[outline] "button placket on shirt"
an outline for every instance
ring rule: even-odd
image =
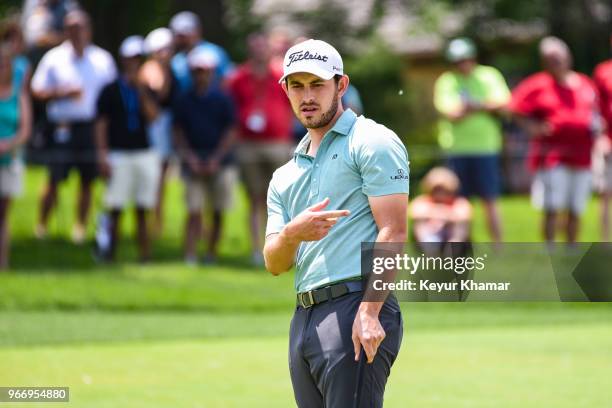
[[[312,171],[311,182],[310,196],[311,200],[315,199],[318,194],[321,181],[321,161],[325,158],[333,133],[331,133],[324,137],[315,157],[313,163]]]

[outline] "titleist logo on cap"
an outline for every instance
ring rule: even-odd
[[[286,66],[288,67],[295,62],[303,60],[319,60],[325,62],[328,60],[328,56],[321,55],[317,53],[312,54],[308,51],[298,51],[293,53],[288,56],[289,60],[288,64]]]

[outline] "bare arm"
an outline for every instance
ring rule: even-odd
[[[14,141],[16,147],[20,146],[26,143],[31,134],[32,128],[32,116],[30,100],[26,91],[22,90],[20,94],[19,100],[20,108],[20,118],[19,129],[17,133],[16,137]]]
[[[540,120],[526,116],[516,114],[515,119],[517,123],[527,134],[530,137],[549,136],[552,132],[550,125],[546,121]]]
[[[213,156],[216,160],[220,160],[229,152],[236,142],[238,135],[238,131],[237,127],[233,126],[225,133],[218,147],[214,153]]]
[[[192,173],[197,174],[201,174],[202,163],[200,159],[190,146],[184,133],[183,128],[175,125],[173,129],[173,136],[175,145],[180,158],[187,164]]]
[[[379,231],[376,242],[395,243],[403,246],[407,236],[407,216],[408,196],[404,194],[392,194],[378,197],[369,197],[370,206]],[[384,301],[362,301],[357,312],[353,326],[353,333],[352,337],[355,350],[355,360],[358,360],[361,348],[363,346],[369,364],[373,361],[380,343],[384,340],[385,333],[378,318],[379,313],[383,305]],[[364,294],[364,299],[373,298],[371,294],[372,288],[368,286]],[[382,294],[383,300],[389,294],[387,292]],[[381,299],[381,293],[377,293],[375,297]]]
[[[263,252],[265,261],[266,269],[274,275],[279,275],[289,270],[293,265],[297,249],[300,243],[306,241],[317,241],[322,239],[328,234],[330,229],[336,224],[338,217],[348,216],[351,213],[347,210],[342,210],[322,211],[329,203],[329,197],[310,207],[290,221],[279,234],[270,234],[266,239]]]
[[[234,145],[238,137],[238,129],[234,126],[227,130],[215,151],[207,162],[207,168],[210,173],[215,173],[219,168],[223,159]]]
[[[102,176],[106,178],[110,177],[110,166],[108,162],[108,155],[109,151],[108,146],[108,119],[104,116],[100,116],[95,120],[94,130],[95,142],[97,154],[98,165]]]
[[[32,94],[33,98],[39,101],[44,102],[48,102],[59,99],[78,98],[81,96],[82,92],[81,88],[65,89],[59,89],[55,88],[50,90],[32,90]]]
[[[142,82],[138,86],[138,91],[139,99],[142,105],[143,113],[146,119],[149,123],[153,122],[159,114],[159,109],[156,101],[155,101],[151,92]]]

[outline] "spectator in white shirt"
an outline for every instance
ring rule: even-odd
[[[91,200],[91,185],[97,174],[93,129],[93,124],[96,114],[96,102],[101,89],[116,78],[116,66],[110,54],[101,48],[91,44],[91,26],[89,17],[84,11],[74,10],[67,14],[64,21],[66,41],[45,54],[34,74],[31,85],[33,97],[47,103],[47,112],[49,123],[46,133],[49,147],[49,180],[41,199],[39,219],[35,232],[38,238],[46,237],[48,217],[57,200],[57,188],[59,183],[67,178],[71,169],[76,168],[80,174],[80,189],[78,202],[77,219],[72,236],[75,243],[82,243],[85,238],[86,227]]]

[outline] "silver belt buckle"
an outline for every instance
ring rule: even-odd
[[[300,303],[302,307],[306,309],[312,307],[314,304],[314,300],[313,296],[312,291],[307,291],[309,292],[304,292],[299,295]],[[307,307],[304,301],[304,296],[307,295],[310,303]]]

